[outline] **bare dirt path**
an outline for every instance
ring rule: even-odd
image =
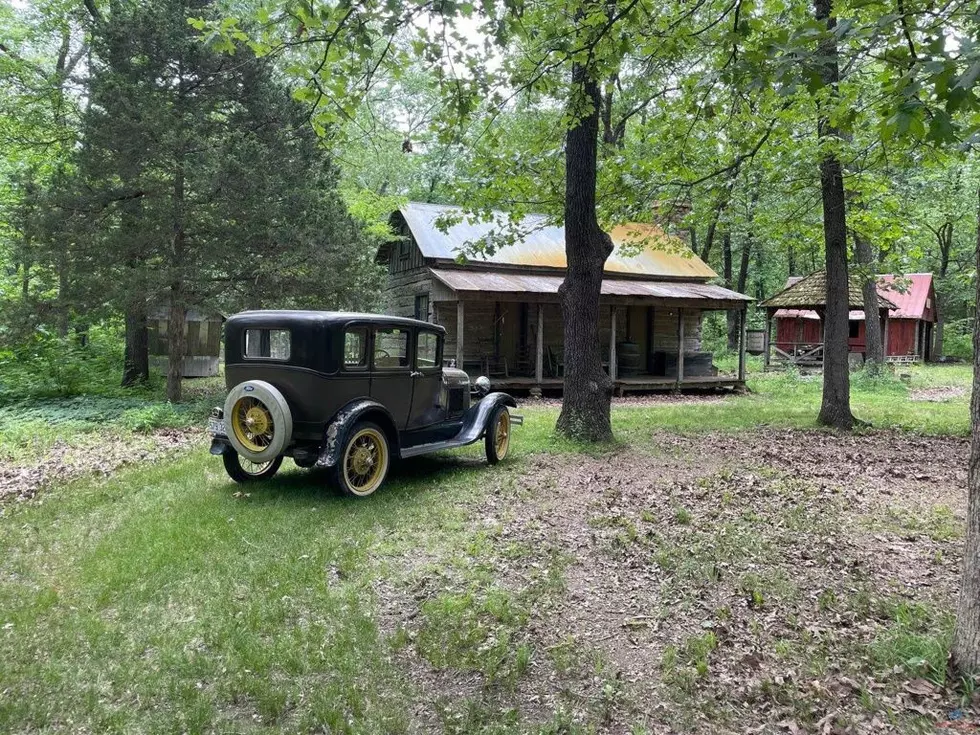
[[[471,510],[472,526],[486,537],[487,588],[511,590],[519,599],[531,599],[529,617],[518,636],[533,653],[524,673],[506,687],[482,673],[435,665],[422,646],[408,646],[402,660],[427,694],[416,715],[422,729],[475,729],[452,704],[464,701],[504,716],[516,710],[522,723],[561,720],[569,733],[576,725],[604,732],[927,732],[936,727],[980,727],[970,699],[935,683],[943,679],[942,640],[948,633],[957,584],[965,503],[967,440],[882,432],[853,436],[801,431],[761,431],[747,434],[652,435],[648,444],[605,456],[537,455],[522,463]],[[461,580],[427,576],[407,596],[389,595],[387,612],[410,641],[426,634],[419,609]],[[553,570],[563,582],[539,596],[528,595]]]

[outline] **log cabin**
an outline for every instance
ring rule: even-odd
[[[389,314],[419,318],[445,326],[448,334],[443,357],[472,375],[487,374],[495,390],[528,391],[534,395],[562,389],[564,332],[558,289],[565,275],[564,230],[541,215],[530,215],[512,226],[502,212],[485,222],[467,220],[458,207],[408,202],[390,217],[396,238],[379,249],[377,261],[387,265],[386,309]],[[601,297],[600,346],[604,367],[613,379],[616,392],[702,388],[735,388],[745,385],[745,315],[749,297],[708,282],[717,276],[681,239],[651,224],[630,224],[613,228],[610,234],[617,248],[605,263]],[[702,317],[707,310],[733,310],[739,313],[742,337],[738,372],[720,377],[701,343]],[[466,248],[509,231],[508,242],[487,257],[460,257]]]

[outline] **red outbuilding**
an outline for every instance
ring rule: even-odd
[[[883,336],[886,358],[898,361],[931,359],[932,334],[938,315],[932,273],[918,273],[903,275],[877,275],[879,295],[898,307],[889,311],[887,319],[883,320],[885,330]],[[815,310],[781,308],[772,313],[777,327],[773,346],[783,353],[796,354],[803,347],[823,344],[822,322]],[[849,315],[849,343],[851,352],[865,353],[865,315],[863,310],[852,310]],[[786,289],[802,280],[796,277],[788,280]]]

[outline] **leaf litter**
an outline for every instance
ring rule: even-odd
[[[965,511],[966,440],[883,432],[849,435],[820,432],[763,430],[739,435],[654,433],[647,444],[599,456],[538,454],[494,474],[488,492],[468,509],[469,531],[487,542],[460,558],[458,550],[407,563],[407,574],[378,583],[384,627],[402,640],[395,657],[420,687],[414,722],[420,731],[487,732],[504,719],[514,724],[507,731],[684,732],[851,733],[961,731],[980,728],[977,702],[945,676],[944,664],[915,648],[934,643],[942,653],[957,589]],[[505,684],[476,667],[433,662],[431,653],[417,643],[425,635],[426,605],[448,594],[475,596],[504,589],[527,608],[527,621],[505,630],[489,618],[478,623],[533,651],[528,666]],[[558,573],[562,582],[530,595],[543,577]]]

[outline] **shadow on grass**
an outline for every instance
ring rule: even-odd
[[[381,488],[369,498],[348,497],[332,486],[329,471],[322,469],[305,469],[294,466],[285,468],[273,479],[244,486],[237,484],[228,479],[215,489],[227,497],[240,492],[248,493],[250,502],[260,504],[277,504],[286,503],[357,507],[411,500],[430,499],[457,484],[468,480],[480,472],[491,471],[483,457],[450,454],[436,454],[394,462],[388,476]]]

